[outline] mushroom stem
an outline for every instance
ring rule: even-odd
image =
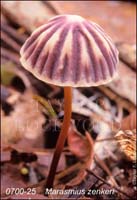
[[[53,187],[53,183],[57,167],[60,157],[62,151],[64,146],[65,140],[66,140],[69,127],[71,118],[72,106],[72,88],[70,87],[64,87],[64,117],[62,126],[56,146],[56,147],[53,158],[50,169],[47,180],[46,184],[46,188],[50,188]]]

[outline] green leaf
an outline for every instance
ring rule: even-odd
[[[50,116],[54,118],[57,118],[57,115],[52,106],[51,103],[40,96],[38,95],[34,95],[33,98],[34,99],[38,101],[44,108],[46,108]]]

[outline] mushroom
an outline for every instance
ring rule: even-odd
[[[47,83],[56,85],[64,88],[64,117],[62,126],[60,134],[57,143],[48,177],[46,183],[46,187],[50,188],[52,187],[59,159],[64,146],[65,140],[66,140],[71,118],[72,107],[72,87],[88,87],[101,85],[110,82],[117,74],[118,52],[110,37],[106,34],[102,28],[94,22],[88,21],[80,16],[74,15],[59,15],[49,20],[48,23],[36,29],[26,41],[22,47],[20,52],[21,56],[20,60],[24,68],[31,72],[35,76],[39,79]]]

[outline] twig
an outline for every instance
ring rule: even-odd
[[[117,140],[113,137],[109,137],[111,138],[98,139],[94,142],[100,142],[112,140]]]
[[[119,56],[122,61],[130,67],[135,70],[136,70],[136,46],[135,44],[133,45],[128,44],[120,42],[121,43],[117,43],[116,45],[118,49],[119,53]]]
[[[7,24],[2,23],[1,26],[2,31],[3,31],[13,38],[21,43],[24,43],[27,37],[26,35],[22,35],[20,34],[13,28]]]
[[[14,62],[15,64],[20,65],[19,59],[19,55],[16,53],[14,53],[4,48],[1,48],[1,56],[5,58],[9,61],[9,60]]]
[[[61,13],[57,7],[56,6],[56,2],[47,1],[43,1],[48,8],[49,6],[49,9],[53,11],[55,15],[57,15],[61,14]],[[55,2],[55,7],[54,5]]]
[[[106,147],[105,145],[104,150],[106,150],[106,152],[108,155],[109,156],[115,161],[116,161],[117,163],[118,159],[115,154],[111,151],[110,150],[107,145]]]
[[[13,51],[19,52],[21,45],[20,45],[6,33],[3,31],[1,31],[1,39],[9,46],[13,49],[15,50]]]
[[[112,175],[111,171],[109,169],[103,160],[101,160],[96,154],[94,155],[96,162],[101,166],[99,167],[103,167],[102,168],[109,176],[114,186],[118,187],[118,186],[113,176]]]
[[[76,104],[80,104],[79,108],[80,107],[81,107],[85,106],[92,112],[90,113],[95,113],[102,117],[106,120],[108,121],[112,121],[112,116],[110,112],[106,111],[103,110],[100,106],[93,102],[87,97],[81,93],[81,92],[76,89],[73,90],[74,99],[74,103]],[[82,102],[82,106],[81,106],[81,102]]]
[[[115,91],[112,91],[108,88],[104,86],[99,86],[99,89],[107,96],[112,100],[116,101],[117,104],[119,104],[124,108],[131,112],[135,109],[135,108],[134,104],[125,99],[121,97],[115,93],[113,92]]]
[[[119,188],[115,186],[113,186],[102,178],[94,173],[94,172],[88,169],[85,170],[90,174],[94,176],[105,184],[113,188],[124,195],[130,199],[131,199],[133,198]]]
[[[56,175],[56,179],[60,179],[64,177],[69,174],[70,174],[74,171],[80,170],[84,168],[85,168],[85,164],[81,163],[82,162],[77,162],[77,163],[69,167],[65,170]]]

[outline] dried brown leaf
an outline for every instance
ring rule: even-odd
[[[116,138],[121,149],[129,159],[134,161],[136,158],[136,130],[131,130],[133,131],[127,130],[123,131],[119,131],[115,136],[115,138]]]
[[[128,116],[122,120],[121,125],[121,129],[124,130],[131,130],[136,129],[136,110],[133,112]]]
[[[67,183],[67,186],[71,186],[71,187],[79,184],[83,181],[87,173],[86,174],[85,168],[90,168],[91,164],[93,160],[93,150],[94,144],[92,139],[89,133],[87,131],[85,136],[84,136],[79,133],[74,126],[75,125],[71,125],[69,129],[68,138],[68,142],[69,150],[77,157],[83,162],[84,162],[83,166],[77,174],[77,176]]]
[[[52,11],[52,10],[45,6],[43,4],[41,1],[3,1],[2,4],[2,10],[4,14],[10,18],[10,20],[11,20],[26,28],[28,31],[32,31],[37,27],[45,23],[49,18],[54,16],[55,15]]]
[[[121,62],[119,62],[118,71],[118,76],[115,80],[108,84],[107,85],[110,89],[122,97],[126,98],[127,99],[132,102],[132,103],[136,105],[136,91],[135,93],[136,89],[136,73],[123,63]]]
[[[42,131],[42,125],[45,121],[45,119],[40,110],[39,109],[37,101],[36,103],[32,98],[32,93],[30,92],[22,94],[16,103],[14,107],[14,109],[9,116],[1,116],[2,124],[1,130],[2,136],[2,142],[5,143],[12,143],[17,142],[21,139],[25,137],[30,139],[34,139],[41,135]]]
[[[121,59],[122,60],[130,66],[135,69],[136,69],[136,45],[132,45],[124,43],[119,43],[118,42],[117,47],[119,51],[119,55]]]
[[[38,163],[41,165],[45,166],[49,168],[51,164],[53,155],[53,152],[49,151],[45,152],[35,152],[38,157]],[[57,170],[57,172],[64,170],[65,166],[66,168],[66,163],[65,156],[62,152],[58,165]]]
[[[83,181],[87,173],[85,170],[86,169],[81,169],[77,174],[77,176],[68,182],[67,182],[66,186],[71,187],[78,185]]]
[[[79,133],[74,126],[75,125],[71,125],[69,129],[68,136],[68,142],[69,150],[77,157],[81,160],[87,163],[90,161],[88,160],[92,161],[93,157],[93,148],[94,144],[92,139],[89,133],[87,131],[85,136],[84,136]]]

